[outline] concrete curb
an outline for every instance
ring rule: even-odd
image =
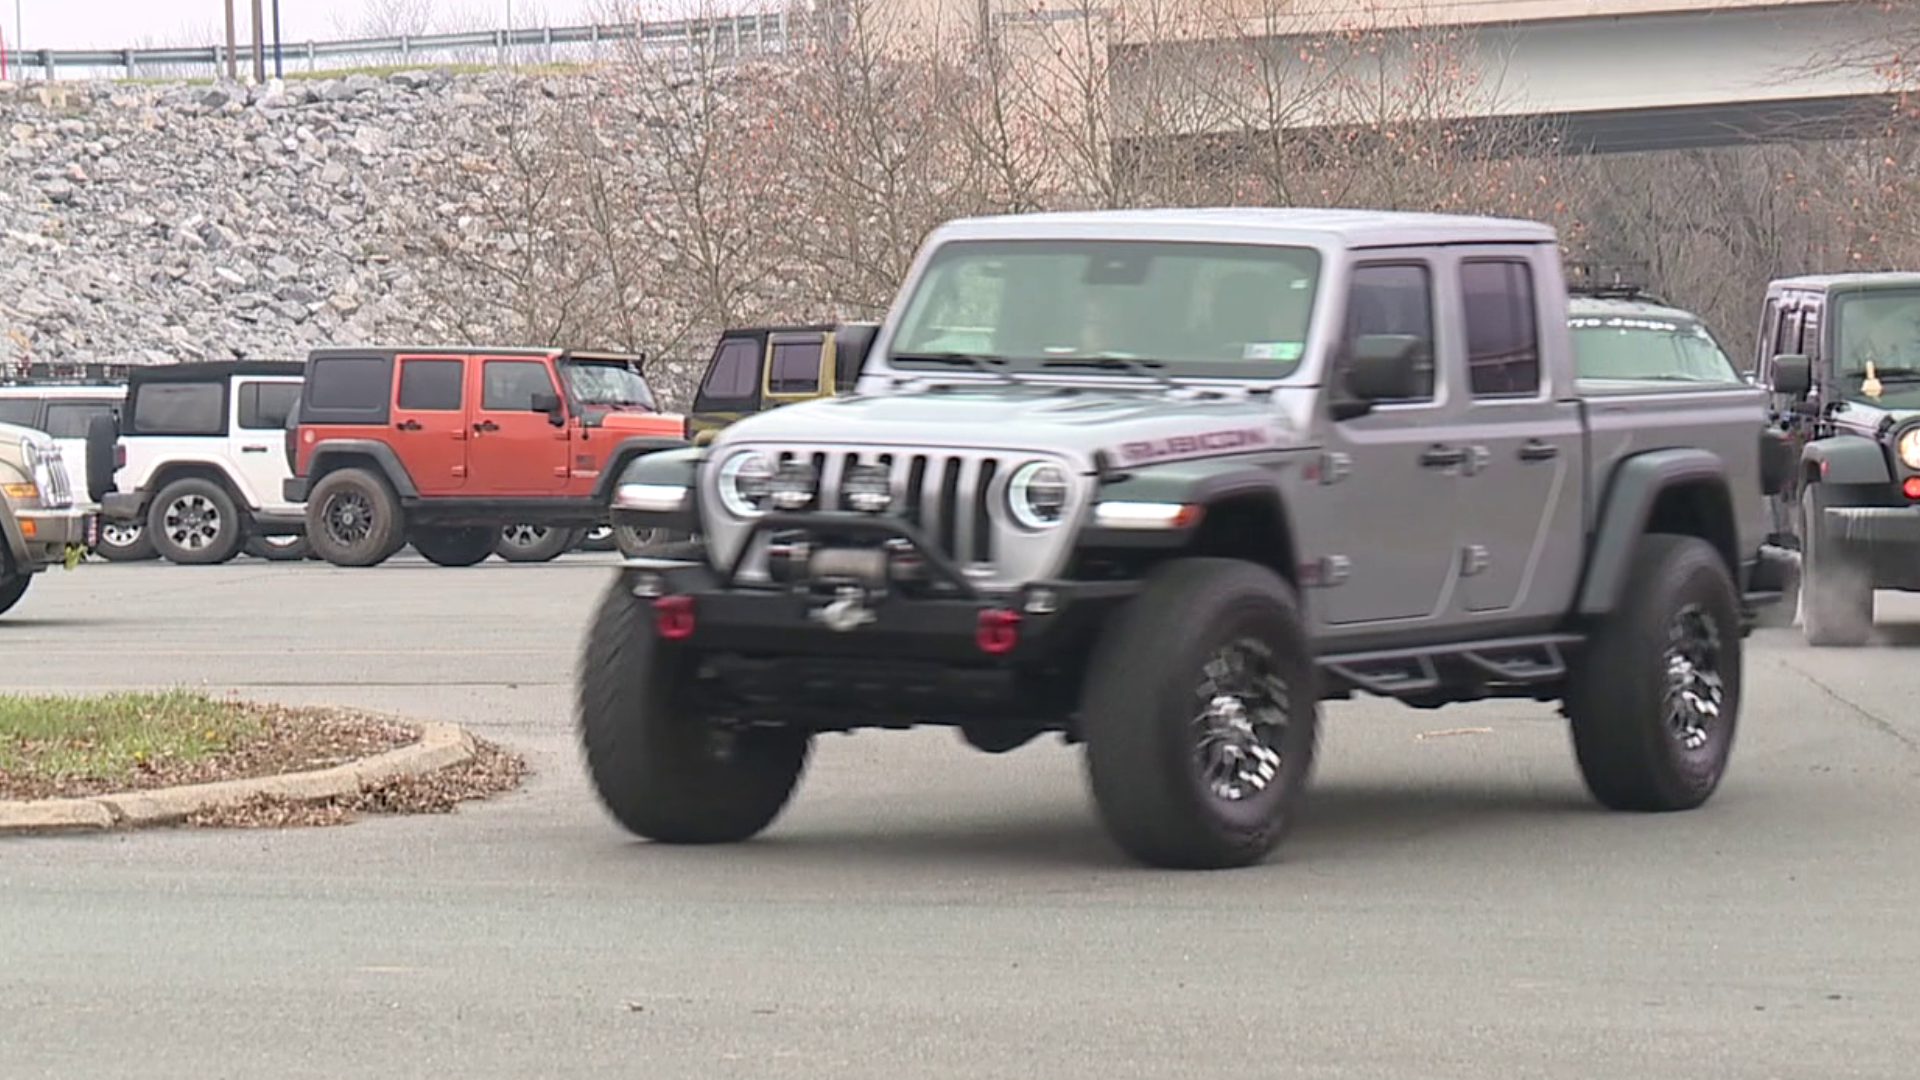
[[[144,827],[176,823],[199,811],[241,804],[261,794],[296,802],[310,802],[357,793],[364,786],[405,776],[424,775],[474,758],[473,738],[456,724],[382,717],[418,729],[418,742],[363,759],[320,770],[87,797],[0,802],[0,835]]]

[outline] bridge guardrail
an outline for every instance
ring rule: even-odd
[[[450,53],[491,54],[497,64],[522,63],[528,49],[544,53],[535,63],[562,60],[561,51],[593,53],[601,46],[638,39],[644,45],[675,46],[704,37],[723,55],[783,52],[806,35],[808,19],[777,11],[697,19],[525,28],[444,34],[281,43],[278,53],[283,67],[298,65],[309,72],[392,63],[425,63]],[[229,59],[225,45],[207,47],[103,50],[4,50],[5,67],[12,79],[42,78],[53,82],[63,71],[117,69],[127,78],[183,74],[182,69],[204,75],[220,75]],[[250,42],[239,42],[232,53],[239,71],[251,71],[254,61]],[[270,42],[262,52],[269,77],[275,70],[275,49]]]

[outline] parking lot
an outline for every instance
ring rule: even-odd
[[[1147,872],[1122,859],[1094,821],[1075,752],[1049,739],[994,758],[939,730],[824,737],[794,805],[763,839],[734,848],[668,849],[634,842],[604,817],[577,766],[570,698],[578,637],[616,558],[575,554],[545,565],[436,569],[410,554],[370,571],[240,560],[215,569],[128,563],[49,573],[0,625],[0,688],[47,691],[194,683],[282,701],[349,704],[459,722],[526,755],[535,772],[521,792],[447,816],[372,819],[343,827],[279,832],[183,830],[0,843],[0,1072],[7,1076],[732,1077],[1347,1077],[1909,1077],[1920,1046],[1920,916],[1920,597],[1882,595],[1879,647],[1811,651],[1793,630],[1762,630],[1750,641],[1743,725],[1726,785],[1702,811],[1661,817],[1609,815],[1589,803],[1551,707],[1516,702],[1420,712],[1377,701],[1332,704],[1309,815],[1271,865],[1222,874]]]

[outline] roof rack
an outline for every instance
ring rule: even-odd
[[[1617,263],[1570,262],[1566,264],[1567,287],[1570,294],[1595,298],[1635,300],[1662,305],[1667,303],[1662,297],[1647,290],[1640,282],[1649,276],[1650,264],[1644,261]]]
[[[40,362],[34,363],[0,362],[0,386],[107,386],[123,384],[127,381],[129,370],[143,365],[103,362]]]

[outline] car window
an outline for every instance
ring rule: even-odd
[[[78,402],[54,402],[49,404],[46,411],[46,433],[56,438],[69,439],[86,437],[91,423],[96,417],[114,415],[118,408],[112,401],[82,401]]]
[[[251,430],[280,430],[284,428],[301,390],[300,384],[289,382],[266,382],[248,379],[237,384],[239,428]]]
[[[732,403],[752,400],[757,389],[761,348],[758,341],[735,338],[723,344],[717,352],[698,394],[703,407],[719,408],[718,402]]]
[[[1419,379],[1416,393],[1404,401],[1433,401],[1436,382],[1432,343],[1434,339],[1431,276],[1428,266],[1418,263],[1384,263],[1358,266],[1353,272],[1349,291],[1344,354],[1348,353],[1360,337],[1372,335],[1410,335],[1422,343],[1417,350]]]
[[[402,361],[397,397],[397,408],[426,411],[456,411],[462,407],[463,391],[464,361],[460,359],[410,358]]]
[[[1581,314],[1568,318],[1579,377],[1586,378],[1737,383],[1743,382],[1730,359],[1703,324],[1697,321],[1634,315],[1605,315]]]
[[[928,362],[926,354],[964,353],[1006,358],[1017,369],[1040,369],[1050,360],[1070,363],[1104,356],[1150,360],[1163,364],[1168,375],[1282,378],[1292,374],[1301,362],[1320,271],[1320,256],[1313,248],[1264,244],[1053,239],[952,241],[939,247],[905,301],[890,353],[908,369]]]
[[[310,410],[377,411],[384,408],[389,390],[389,368],[386,358],[345,356],[320,358],[313,361],[309,374],[306,407]]]
[[[821,340],[778,342],[773,346],[768,378],[769,392],[775,394],[816,393],[819,389],[819,372],[823,346]]]
[[[36,397],[10,397],[0,399],[0,422],[32,427],[37,423],[40,399]]]
[[[483,409],[502,411],[527,411],[531,409],[533,395],[540,392],[555,393],[555,388],[544,362],[527,360],[486,360],[483,371]]]
[[[1524,259],[1469,260],[1460,269],[1471,391],[1475,398],[1537,395],[1540,384],[1539,340],[1531,266]]]
[[[153,382],[140,387],[133,397],[131,425],[133,431],[142,434],[202,435],[221,434],[225,431],[225,384],[213,382]]]

